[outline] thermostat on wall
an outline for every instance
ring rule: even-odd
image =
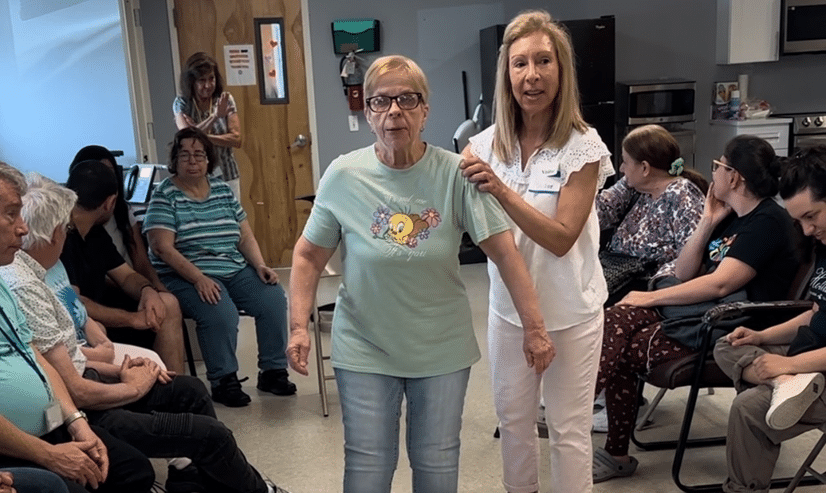
[[[334,20],[331,24],[334,48],[335,54],[346,54],[350,52],[375,52],[380,50],[380,42],[379,21],[375,19],[344,19],[340,20]]]

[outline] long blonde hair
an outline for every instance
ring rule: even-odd
[[[530,10],[518,14],[506,27],[498,56],[495,93],[495,105],[496,127],[494,133],[493,150],[498,159],[505,163],[511,163],[518,140],[518,132],[523,124],[520,109],[513,95],[509,74],[509,49],[516,40],[536,32],[542,32],[548,35],[556,51],[556,56],[559,69],[559,90],[551,106],[552,122],[542,147],[562,147],[567,141],[573,129],[584,133],[588,127],[580,110],[573,49],[568,33],[544,10]]]

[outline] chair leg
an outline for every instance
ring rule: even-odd
[[[327,382],[327,377],[324,363],[325,357],[323,353],[320,320],[320,313],[318,307],[317,301],[314,306],[313,315],[315,346],[318,380],[319,391],[321,398],[323,417],[329,417],[329,411],[326,380]]]
[[[811,465],[820,453],[826,443],[826,431],[824,433],[814,447],[796,474],[792,479],[784,493],[792,493],[801,481],[807,471],[820,481],[826,484],[826,476],[816,471],[810,467]]]
[[[668,389],[664,388],[660,388],[659,392],[649,406],[642,418],[638,420],[635,430],[640,431],[647,427],[651,416],[663,398]]]
[[[194,357],[191,343],[189,335],[188,328],[184,319],[182,319],[182,326],[183,338],[185,353],[187,360],[189,368],[190,375],[197,378],[197,373],[194,361]]]

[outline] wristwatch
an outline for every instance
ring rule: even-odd
[[[67,417],[64,421],[64,425],[68,427],[71,424],[75,421],[79,419],[83,419],[88,422],[87,414],[82,410],[78,410]]]

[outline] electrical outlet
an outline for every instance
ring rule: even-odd
[[[350,115],[348,116],[349,128],[351,132],[355,132],[359,130],[359,126],[358,117],[355,115]]]

